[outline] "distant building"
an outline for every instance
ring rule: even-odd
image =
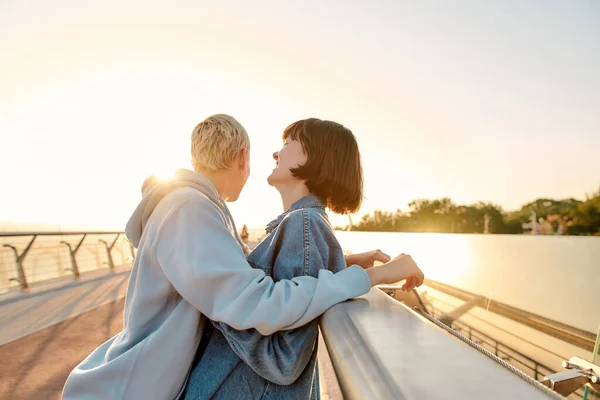
[[[563,216],[556,214],[547,215],[546,219],[542,218],[537,219],[536,213],[532,209],[530,216],[530,222],[522,224],[523,233],[529,233],[533,235],[566,235],[568,227],[573,223],[569,221],[567,216]]]

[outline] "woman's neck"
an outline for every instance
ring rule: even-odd
[[[283,207],[284,212],[288,210],[294,203],[302,198],[310,195],[311,193],[303,182],[298,183],[290,185],[284,185],[277,188],[280,193],[282,201]]]
[[[225,201],[228,201],[229,197],[227,193],[228,173],[230,172],[227,170],[218,170],[216,171],[202,170],[198,172],[209,180],[214,186],[218,193],[219,197]]]

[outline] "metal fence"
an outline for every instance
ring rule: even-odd
[[[27,290],[30,286],[59,279],[78,279],[82,273],[132,265],[135,254],[135,250],[126,238],[124,231],[83,231],[79,232],[0,232],[0,293],[16,290]],[[265,234],[264,229],[250,229],[248,241],[252,247],[258,243]]]
[[[106,269],[113,269],[117,267],[131,266],[135,257],[135,250],[126,238],[124,232],[88,231],[90,232],[22,232],[16,233],[4,232],[0,233],[0,293],[16,290],[26,290],[30,287],[43,282],[62,279],[77,279],[84,273]]]
[[[454,320],[452,324],[451,328],[473,341],[530,376],[538,381],[549,375],[553,374],[557,371],[517,350],[512,347],[473,327],[462,321]],[[445,313],[429,304],[427,308],[428,313],[436,318],[442,317]],[[584,398],[584,389],[579,389],[567,398],[572,399]],[[566,357],[560,357],[564,359],[569,359]],[[545,351],[554,354],[549,350]]]
[[[539,398],[551,398],[549,390],[538,385],[533,385],[539,390],[532,390],[532,382],[524,380],[516,374],[507,373],[500,364],[487,357],[482,353],[474,350],[429,322],[407,306],[391,298],[378,289],[372,289],[368,294],[356,300],[338,304],[326,311],[320,319],[320,328],[345,399],[406,398],[406,394],[423,394],[423,398],[484,398],[488,399]],[[470,335],[476,339],[474,330]]]

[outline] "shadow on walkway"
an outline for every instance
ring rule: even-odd
[[[1,399],[58,399],[70,371],[96,347],[117,333],[122,329],[124,298],[91,311],[42,330],[18,340],[11,342],[0,347],[0,394]]]

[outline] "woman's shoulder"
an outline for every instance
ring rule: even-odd
[[[196,228],[200,228],[203,225],[198,223],[199,220],[217,220],[218,222],[226,225],[226,214],[216,204],[205,195],[197,190],[189,188],[178,188],[162,196],[157,203],[148,221],[151,226],[155,226],[159,231],[167,223],[173,224],[185,221]],[[186,218],[180,218],[178,217],[185,214]]]
[[[327,214],[324,210],[319,208],[308,207],[306,208],[302,208],[296,209],[290,212],[283,218],[282,223],[286,220],[286,224],[290,224],[302,222],[307,220],[312,222],[327,223],[329,222]]]
[[[301,229],[303,230],[307,229],[311,230],[332,232],[333,230],[326,213],[323,209],[306,207],[294,210],[287,214],[280,223],[279,230],[282,231],[297,230]]]

